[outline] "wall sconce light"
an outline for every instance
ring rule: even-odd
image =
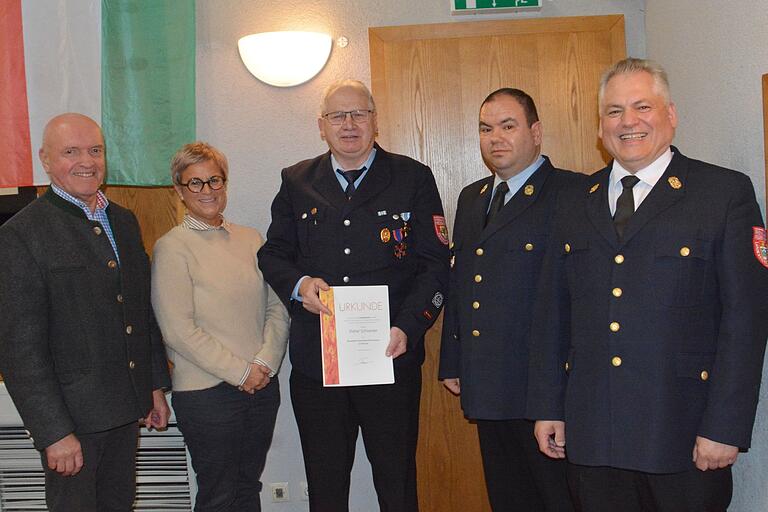
[[[301,84],[311,79],[324,67],[330,54],[332,43],[331,37],[327,34],[312,32],[285,31],[281,32],[268,32],[248,35],[238,40],[238,47],[241,58],[250,73],[263,82],[278,87],[289,87]]]

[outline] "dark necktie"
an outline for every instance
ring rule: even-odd
[[[621,183],[623,188],[622,192],[618,198],[614,218],[614,226],[620,242],[622,238],[624,230],[629,219],[635,210],[633,191],[633,187],[641,180],[632,174],[621,179]]]
[[[504,200],[509,188],[506,181],[502,181],[497,185],[486,219],[486,226],[492,222],[496,215],[500,212],[504,205]]]
[[[347,171],[337,170],[336,172],[343,176],[348,183],[345,192],[347,199],[351,199],[352,196],[356,189],[354,183],[362,174],[367,168],[363,167],[364,168],[353,170]]]

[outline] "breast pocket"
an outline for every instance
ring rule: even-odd
[[[712,261],[712,243],[708,241],[699,239],[681,239],[674,241],[664,241],[655,248],[653,271],[649,278],[649,283],[661,304],[673,307],[689,307],[701,304],[707,287],[709,283]]]
[[[508,250],[512,269],[514,270],[512,274],[515,279],[514,286],[527,289],[534,289],[537,285],[545,250],[547,239],[547,235],[528,235],[522,237],[514,238],[509,241]]]
[[[589,239],[572,238],[565,242],[559,250],[565,262],[567,281],[570,294],[572,298],[580,297],[589,294],[595,287],[598,278],[595,274],[596,263],[592,260],[598,256],[591,255]]]
[[[329,228],[327,221],[327,216],[325,210],[313,208],[313,209],[299,213],[296,219],[298,247],[301,255],[305,257],[311,257],[313,253],[321,251],[323,245],[327,244],[332,238],[329,234],[324,232]]]

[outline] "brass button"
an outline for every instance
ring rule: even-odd
[[[351,254],[351,249],[349,248],[345,248],[343,252],[344,252],[345,255],[347,255]]]
[[[565,366],[565,371],[569,371],[570,367],[569,363],[567,361],[564,366]]]
[[[611,363],[614,367],[618,367],[622,365],[622,361],[621,357],[617,356],[614,356],[611,361]]]
[[[532,251],[534,247],[535,246],[531,243],[526,243],[525,246],[524,245],[526,251]]]
[[[472,304],[473,309],[477,310],[478,309],[480,308],[480,303],[478,301],[474,301]]]
[[[569,253],[571,251],[571,247],[570,244],[566,243],[564,247],[566,253]]]
[[[685,246],[682,246],[679,252],[681,256],[686,257],[690,255],[690,248]]]
[[[474,330],[473,329],[472,334],[475,337],[479,337],[480,335],[480,334],[479,330]]]
[[[351,279],[347,276],[344,276],[342,279],[344,283],[348,283],[350,280]]]
[[[478,274],[474,276],[474,280],[476,283],[480,283],[482,280],[482,276],[479,274]]]
[[[132,327],[131,325],[127,325],[125,329],[126,334],[130,335],[132,332]]]
[[[117,262],[114,260],[110,260],[107,262],[107,266],[111,269],[115,269],[117,266]]]
[[[623,255],[619,254],[615,256],[614,260],[616,264],[621,264],[623,263],[625,259]]]
[[[704,381],[708,380],[709,376],[709,375],[708,371],[704,370],[702,372],[701,370],[700,377],[702,381]]]
[[[616,332],[620,330],[620,323],[618,322],[611,322],[609,327],[612,332]]]
[[[484,254],[484,250],[481,248],[477,248],[475,252],[477,256],[482,256]]]
[[[135,365],[134,361],[130,360],[132,361],[129,361],[129,365],[128,365],[130,369],[134,369],[136,365]]]
[[[343,222],[344,226],[350,226],[351,222],[349,219],[345,219]]]
[[[122,294],[118,294],[116,297],[117,302],[119,303],[123,303],[123,299],[124,301]]]
[[[93,229],[94,234],[98,235],[102,234],[102,228],[98,226],[94,226]]]
[[[617,297],[621,297],[623,293],[622,289],[618,287],[614,288],[613,287],[612,294],[613,296],[619,298]]]

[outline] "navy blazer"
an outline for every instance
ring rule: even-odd
[[[743,174],[687,158],[674,148],[671,164],[626,224],[623,242],[618,242],[610,214],[607,194],[610,166],[591,176],[587,185],[574,190],[558,211],[557,230],[542,273],[542,295],[534,320],[528,414],[532,419],[565,419],[568,458],[572,463],[660,473],[693,470],[692,451],[696,436],[748,449],[755,415],[768,327],[768,269],[760,263],[753,250],[753,228],[764,226],[750,179]]]
[[[466,186],[459,196],[453,236],[453,262],[451,272],[449,300],[446,305],[441,344],[439,378],[461,378],[461,404],[466,416],[473,419],[502,420],[525,418],[528,368],[528,343],[535,293],[545,250],[552,227],[551,223],[559,190],[585,179],[583,175],[556,169],[545,156],[545,161],[507,203],[491,223],[485,226],[486,215],[493,187],[493,175]]]
[[[331,166],[330,152],[282,170],[282,185],[272,204],[272,221],[267,233],[267,241],[258,254],[259,266],[265,278],[288,308],[292,319],[289,340],[289,352],[293,368],[308,377],[321,380],[322,371],[319,316],[308,312],[290,298],[296,283],[304,275],[322,278],[331,286],[356,285],[389,285],[390,323],[402,329],[408,337],[407,352],[395,360],[395,368],[405,365],[420,365],[424,358],[423,336],[440,312],[447,289],[449,257],[447,231],[444,226],[443,208],[432,172],[428,167],[408,157],[387,152],[377,146],[376,156],[371,167],[349,202]]]

